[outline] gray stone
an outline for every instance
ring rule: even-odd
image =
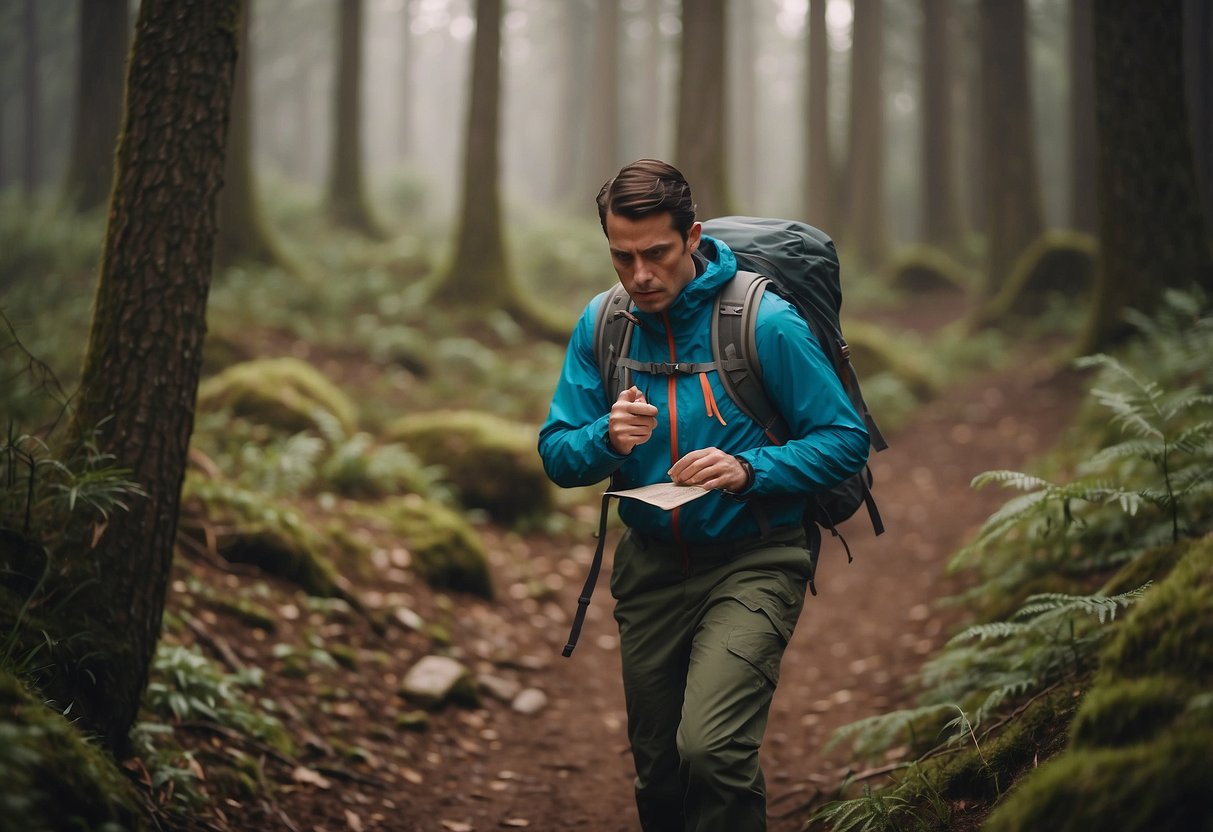
[[[439,705],[451,698],[463,699],[471,680],[470,671],[462,664],[454,659],[445,656],[431,655],[423,658],[410,669],[401,684],[401,693],[410,700],[427,707]]]
[[[522,690],[522,685],[517,681],[501,677],[489,675],[481,675],[478,681],[480,689],[495,699],[510,704]]]
[[[525,715],[533,715],[544,709],[548,703],[548,698],[544,692],[536,688],[529,688],[522,690],[513,700],[512,709]]]

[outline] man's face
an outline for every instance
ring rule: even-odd
[[[701,223],[693,223],[685,242],[672,225],[670,213],[665,212],[634,220],[608,212],[606,219],[606,232],[613,265],[623,286],[639,309],[648,313],[659,313],[668,308],[680,292],[696,275],[692,254],[700,244]]]

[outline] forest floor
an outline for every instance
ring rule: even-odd
[[[386,544],[367,571],[348,577],[369,608],[391,613],[405,607],[450,629],[453,652],[476,673],[496,679],[498,696],[485,693],[478,707],[450,707],[427,716],[428,726],[412,731],[416,707],[397,694],[401,678],[433,643],[403,614],[383,633],[342,605],[318,605],[282,583],[190,556],[180,558],[168,609],[192,622],[177,640],[199,639],[212,655],[267,671],[259,696],[273,700],[295,747],[289,756],[204,723],[192,724],[198,772],[205,776],[211,763],[245,758],[257,761],[265,791],[251,796],[211,782],[214,804],[205,811],[212,829],[471,831],[514,828],[632,832],[637,826],[607,559],[577,650],[569,660],[560,656],[594,541],[523,535],[483,525],[498,595],[494,601],[431,592],[410,576],[407,553]],[[810,597],[785,657],[762,754],[772,832],[799,830],[813,808],[856,767],[846,747],[824,748],[834,728],[914,703],[908,681],[953,632],[958,612],[934,603],[962,586],[944,571],[950,557],[1009,495],[970,487],[973,476],[990,469],[1019,468],[1060,440],[1081,395],[1081,385],[1038,352],[1036,359],[960,381],[917,412],[872,462],[876,493],[888,533],[875,539],[861,511],[845,530],[855,561],[849,565],[839,543],[826,537],[815,597]],[[244,594],[255,580],[276,620],[250,628],[214,598]],[[959,310],[919,304],[896,317],[929,329]],[[342,645],[340,664],[290,663],[292,653],[306,658],[308,645]],[[520,688],[537,690],[538,711],[526,714],[504,701]],[[196,593],[198,581],[211,587],[210,602]]]

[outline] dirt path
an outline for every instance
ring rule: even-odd
[[[611,614],[608,559],[577,650],[570,660],[559,656],[594,543],[588,536],[565,542],[539,535],[525,537],[485,528],[499,598],[492,603],[436,594],[413,580],[393,553],[355,582],[358,593],[387,611],[404,604],[450,630],[451,651],[478,675],[542,693],[543,701],[530,715],[510,706],[505,693],[485,694],[481,708],[449,708],[429,715],[426,730],[405,729],[414,706],[396,694],[400,679],[431,646],[432,634],[397,626],[378,636],[356,618],[337,620],[309,611],[310,600],[274,581],[269,600],[281,619],[271,633],[253,633],[224,614],[194,610],[201,624],[236,647],[243,661],[269,670],[262,696],[275,700],[297,747],[293,760],[262,756],[272,795],[256,802],[227,798],[212,828],[429,832],[478,832],[506,828],[632,832],[637,829],[615,627]],[[968,483],[983,470],[1022,467],[1029,457],[1057,441],[1079,397],[1078,381],[1065,376],[1048,379],[1042,365],[1022,365],[958,385],[919,412],[872,462],[879,502],[889,532],[874,539],[861,513],[845,529],[856,560],[848,565],[840,546],[827,538],[818,575],[819,596],[809,599],[784,661],[763,752],[772,832],[798,831],[806,816],[802,808],[819,786],[836,784],[847,761],[846,749],[822,750],[834,727],[911,703],[904,683],[949,634],[951,623],[931,603],[957,587],[942,571],[952,553],[1008,495],[995,490],[973,492]],[[318,639],[346,644],[353,659],[347,665],[287,674],[274,642],[299,645]],[[226,593],[246,591],[248,579],[193,563],[192,572]],[[232,749],[211,737],[208,754],[234,756]],[[182,579],[173,596],[186,602],[193,593]]]
[[[910,703],[902,684],[948,636],[948,621],[931,603],[956,586],[942,574],[945,563],[956,548],[1007,496],[996,491],[973,492],[968,485],[975,474],[988,469],[1021,466],[1031,454],[1056,442],[1077,398],[1076,382],[1062,378],[1044,382],[1037,368],[1022,367],[964,384],[923,410],[872,463],[880,504],[889,533],[874,539],[862,518],[851,521],[847,537],[857,558],[849,566],[838,543],[826,540],[818,583],[820,595],[810,599],[785,659],[763,753],[773,831],[799,829],[806,815],[800,808],[821,784],[835,784],[847,762],[844,748],[825,754],[821,747],[834,727]],[[508,588],[544,572],[563,576],[551,601],[509,600],[502,617],[519,623],[511,627],[529,683],[546,691],[550,703],[540,714],[528,717],[494,706],[483,718],[490,742],[444,773],[446,791],[435,805],[433,792],[402,794],[399,801],[433,817],[399,828],[474,830],[517,827],[545,830],[585,829],[597,832],[629,832],[638,828],[631,793],[631,764],[626,738],[617,644],[605,568],[577,651],[570,660],[559,657],[589,552],[588,541],[570,555],[545,540],[495,540],[495,548],[513,553],[498,564],[501,585]]]

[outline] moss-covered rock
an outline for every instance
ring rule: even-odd
[[[0,670],[0,828],[16,830],[141,830],[147,827],[138,796],[130,782],[107,754],[84,739],[68,720],[39,701],[13,675]]]
[[[432,586],[468,592],[491,599],[493,592],[485,548],[479,536],[462,515],[440,504],[415,495],[406,495],[375,505],[355,509],[359,515],[380,529],[400,538],[411,555],[413,569]]]
[[[859,321],[847,321],[844,325],[851,352],[851,360],[860,379],[868,379],[880,373],[889,373],[898,379],[920,400],[926,400],[932,397],[937,386],[928,369],[913,350],[907,350],[904,341],[898,339],[878,326]]]
[[[943,250],[933,246],[916,244],[898,251],[882,268],[886,281],[891,288],[909,293],[943,292],[965,293],[975,286],[976,280],[972,273]]]
[[[355,431],[358,419],[357,409],[351,399],[331,381],[309,364],[292,356],[248,361],[233,365],[199,385],[198,409],[214,411],[226,409],[253,422],[290,432],[296,432],[317,427],[317,412],[326,413],[337,420],[347,435]]]
[[[1021,832],[1025,830],[1049,830],[1053,832],[1087,832],[1104,829],[1120,832],[1157,832],[1161,830],[1213,830],[1213,770],[1209,765],[1213,732],[1172,734],[1159,741],[1120,748],[1065,753],[1038,769],[996,808],[983,828],[988,832]]]
[[[1077,748],[1125,745],[1152,738],[1161,730],[1169,726],[1184,712],[1197,689],[1182,678],[1158,675],[1137,679],[1122,679],[1095,686],[1087,695],[1071,726],[1070,733],[1072,746]]]
[[[387,431],[390,440],[402,443],[425,462],[445,468],[447,480],[458,489],[464,506],[485,509],[496,521],[507,523],[548,511],[552,505],[552,487],[544,471],[536,448],[537,429],[533,426],[511,421],[486,413],[474,411],[440,411],[407,416],[394,423]]]
[[[208,527],[217,552],[229,561],[252,564],[268,573],[293,582],[309,594],[327,597],[339,597],[356,604],[325,552],[328,543],[321,532],[305,521],[293,508],[268,497],[225,483],[204,480],[189,473],[183,489],[181,531],[199,538],[206,538]]]
[[[1055,298],[1074,301],[1087,297],[1093,290],[1098,247],[1095,238],[1082,232],[1054,229],[1045,232],[1020,256],[998,294],[976,314],[976,322],[979,326],[997,325],[1005,321],[1021,320],[1043,313]]]
[[[1141,677],[1159,674],[1180,676],[1205,685],[1213,680],[1213,539],[1206,538],[1190,545],[1187,552],[1168,577],[1153,587],[1133,609],[1105,651],[1101,665],[1101,674],[1106,677]]]

